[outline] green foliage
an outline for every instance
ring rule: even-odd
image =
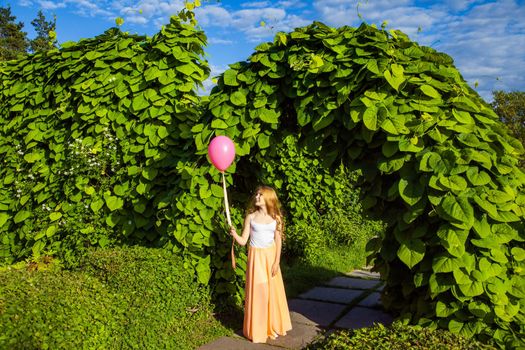
[[[265,157],[259,166],[263,169],[261,180],[273,184],[280,190],[289,222],[284,248],[285,254],[302,259],[307,262],[312,263],[318,259],[324,248],[333,248],[342,246],[359,251],[369,239],[378,234],[383,229],[379,223],[364,218],[359,197],[359,189],[356,185],[359,176],[357,171],[351,172],[342,165],[331,171],[323,166],[319,151],[310,152],[306,149],[300,147],[296,136],[288,135],[284,139],[277,150],[277,158]]]
[[[75,265],[86,246],[105,246],[118,242],[158,243],[169,239],[169,229],[177,219],[166,215],[171,199],[182,190],[183,161],[193,156],[191,127],[198,118],[198,98],[194,89],[208,76],[209,68],[201,58],[206,38],[203,33],[173,17],[170,23],[152,38],[130,35],[113,28],[97,38],[62,44],[62,49],[39,53],[22,60],[5,62],[0,64],[0,185],[0,257],[5,264],[31,256],[56,255],[68,266]]]
[[[21,22],[16,23],[16,17],[12,15],[10,6],[5,7],[0,7],[0,61],[10,60],[15,59],[25,54],[28,47],[27,33],[23,31],[24,24]]]
[[[109,349],[155,349],[164,348],[193,349],[226,332],[212,316],[209,288],[196,283],[192,274],[183,268],[183,262],[181,258],[164,249],[129,247],[128,248],[89,250],[80,270],[70,271],[46,271],[30,272],[23,270],[0,270],[0,348],[19,349],[37,348],[42,349],[102,348]]]
[[[259,182],[275,185],[284,203],[292,236],[339,205],[346,186],[336,179],[339,163],[350,178],[349,168],[361,169],[362,207],[389,226],[370,242],[371,261],[386,281],[383,303],[405,321],[445,328],[468,337],[493,338],[500,346],[519,347],[525,334],[525,281],[524,174],[517,165],[524,146],[507,132],[492,109],[466,84],[449,56],[412,42],[402,32],[369,26],[332,28],[317,22],[288,34],[278,32],[273,43],[260,44],[248,61],[231,64],[202,106],[193,89],[205,78],[209,70],[201,58],[204,34],[175,19],[152,39],[127,35],[113,29],[98,37],[19,61],[0,64],[0,163],[0,225],[2,258],[7,262],[33,255],[58,253],[68,265],[68,254],[85,246],[137,241],[162,243],[185,258],[184,266],[195,271],[201,283],[214,279],[214,291],[241,299],[246,256],[241,254],[235,272],[228,261],[230,243],[223,217],[220,173],[206,161],[207,144],[214,135],[227,135],[236,142],[237,162],[226,173],[233,200],[232,219],[240,225],[248,195]],[[191,5],[179,17],[194,24]],[[334,242],[347,241],[347,233],[331,233]],[[306,236],[323,237],[315,226]],[[336,219],[345,213],[335,211]]]
[[[371,261],[386,281],[384,304],[406,321],[445,328],[468,337],[493,338],[502,346],[518,346],[525,338],[524,249],[525,174],[518,167],[518,158],[524,149],[519,141],[509,136],[493,110],[466,84],[449,56],[410,41],[403,33],[393,30],[388,31],[363,24],[358,28],[345,27],[334,29],[317,22],[288,34],[278,33],[273,43],[260,44],[247,61],[234,64],[221,76],[210,96],[206,115],[193,129],[197,151],[204,156],[208,142],[213,135],[225,134],[236,142],[238,158],[234,180],[233,201],[239,207],[244,206],[247,195],[257,182],[269,183],[278,188],[293,221],[314,221],[317,195],[331,188],[308,162],[285,164],[281,152],[286,151],[290,137],[300,150],[316,158],[331,175],[340,163],[362,170],[363,207],[373,216],[382,218],[388,225],[387,229],[370,242]],[[233,217],[239,225],[241,215]]]
[[[394,322],[390,327],[386,327],[380,324],[378,324],[372,327],[353,330],[345,330],[337,331],[305,348],[309,350],[319,349],[330,350],[341,350],[345,349],[362,350],[372,350],[376,349],[391,350],[402,350],[406,349],[425,350],[461,350],[494,349],[493,347],[453,333],[448,331],[417,327],[404,325],[398,322]]]
[[[48,21],[45,16],[40,9],[37,16],[31,23],[33,26],[37,35],[34,39],[30,40],[30,48],[33,53],[47,51],[57,47],[56,32],[55,34],[56,26],[56,16],[54,16],[52,21]]]
[[[520,141],[525,146],[525,128],[524,124],[525,116],[525,92],[513,91],[515,92],[493,91],[494,102],[491,104],[501,121],[507,125],[511,131],[512,135]],[[521,166],[525,165],[525,160],[522,155],[520,162]]]
[[[299,259],[287,252],[282,255],[281,266],[287,298],[293,298],[310,289],[323,284],[335,277],[343,275],[357,268],[362,268],[366,262],[365,243],[359,245],[355,243],[350,246],[342,245],[333,247],[329,247],[324,244],[319,245],[315,253]]]

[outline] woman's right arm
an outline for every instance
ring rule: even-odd
[[[236,240],[239,245],[244,246],[245,246],[248,241],[250,232],[250,214],[248,214],[245,218],[242,234],[241,236],[238,235],[234,227],[230,227],[230,233],[235,240]]]

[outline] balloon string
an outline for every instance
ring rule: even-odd
[[[231,255],[232,264],[232,268],[234,269],[236,268],[236,264],[234,248],[234,241],[232,237]]]
[[[224,198],[226,213],[228,225],[230,227],[232,226],[231,221],[229,206],[226,187],[224,172],[222,172]],[[234,270],[236,268],[236,264],[234,248],[234,240],[232,236],[231,254],[232,266]]]
[[[231,221],[229,207],[228,198],[226,189],[226,185],[224,173],[223,171],[222,173],[223,186],[224,198],[225,205],[227,220],[228,226],[231,227]]]

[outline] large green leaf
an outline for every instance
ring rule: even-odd
[[[92,202],[91,201],[90,207],[95,213],[99,211],[102,207],[104,205],[104,201],[101,199],[99,199]]]
[[[429,85],[422,85],[420,88],[423,93],[428,96],[432,98],[439,99],[441,99],[441,95],[439,93],[436,89]]]
[[[105,194],[104,192],[104,199],[106,204],[111,211],[114,211],[123,207],[124,201],[120,197],[114,196],[111,195],[110,192],[106,192]]]
[[[423,241],[419,239],[414,239],[401,244],[397,252],[397,255],[402,262],[410,268],[412,268],[423,259],[426,250],[425,245]]]
[[[200,283],[205,284],[207,284],[211,276],[211,270],[210,265],[211,257],[212,256],[208,255],[204,258],[202,258],[198,259],[196,267],[197,277]]]
[[[399,90],[400,85],[405,81],[405,77],[404,76],[402,67],[398,65],[394,64],[392,66],[392,72],[388,70],[385,70],[383,74],[384,77],[387,81],[396,91]]]
[[[460,267],[460,265],[455,258],[447,254],[440,254],[442,255],[437,255],[433,260],[432,267],[433,271],[437,273],[444,273],[451,272]]]
[[[377,115],[378,111],[376,107],[375,106],[371,106],[364,111],[363,118],[363,122],[366,127],[370,130],[374,131],[378,129],[378,124]]]
[[[440,185],[458,194],[466,190],[467,186],[467,182],[466,181],[462,176],[458,175],[448,176],[441,176],[438,181]]]
[[[23,210],[18,212],[17,212],[14,218],[14,222],[17,223],[18,223],[22,222],[32,216],[31,212]]]
[[[405,202],[411,206],[415,205],[416,203],[420,201],[423,196],[425,190],[424,186],[417,181],[412,180],[410,179],[402,178],[399,180],[398,187],[399,193],[401,197]]]
[[[452,221],[453,225],[456,222],[462,223],[462,227],[467,228],[473,227],[474,219],[474,210],[467,197],[463,196],[457,196],[449,195],[436,207],[445,217],[454,220]]]
[[[442,225],[437,232],[438,237],[439,237],[442,244],[450,255],[460,258],[465,252],[465,248],[466,242],[468,235],[468,231],[459,229],[448,225]]]
[[[246,97],[243,93],[239,91],[235,91],[230,97],[230,102],[236,106],[245,106],[247,102],[246,101]]]
[[[278,119],[279,115],[276,111],[267,109],[265,108],[261,108],[257,110],[259,111],[258,115],[259,117],[263,122],[273,124],[278,122]]]
[[[230,86],[238,86],[239,84],[236,77],[237,75],[237,71],[233,69],[229,69],[225,71],[223,76],[224,84]]]
[[[0,228],[4,226],[9,219],[11,217],[6,213],[0,212]]]
[[[471,183],[472,185],[477,186],[483,186],[487,184],[491,181],[491,178],[486,172],[482,171],[478,171],[477,167],[472,167],[474,168],[469,168],[469,169],[466,174],[468,179]]]

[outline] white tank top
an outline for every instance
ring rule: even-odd
[[[277,222],[275,220],[270,223],[266,224],[257,223],[252,220],[250,222],[251,229],[250,236],[250,246],[257,248],[268,248],[273,244]]]

